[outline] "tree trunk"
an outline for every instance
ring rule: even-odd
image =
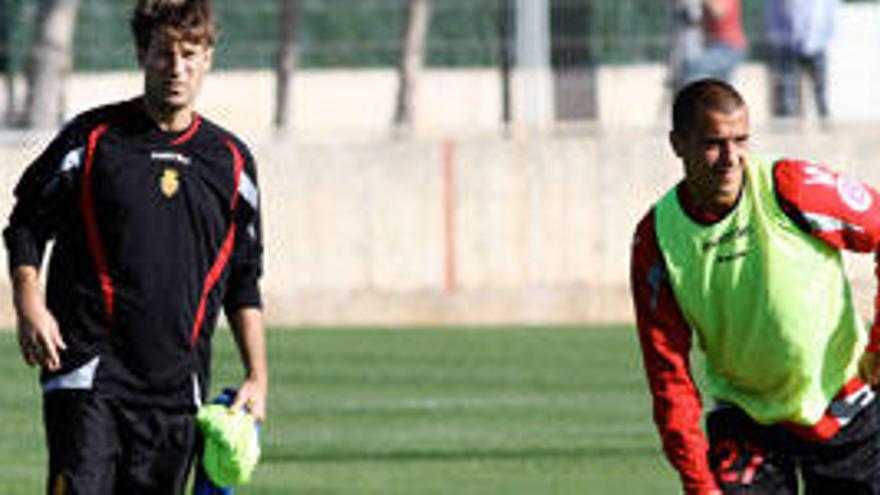
[[[285,132],[291,127],[290,122],[292,110],[292,83],[293,75],[296,65],[296,27],[299,15],[299,0],[282,0],[282,21],[281,38],[276,69],[276,94],[274,124],[277,130]]]
[[[510,135],[512,118],[511,103],[511,75],[513,63],[513,54],[511,49],[513,33],[513,22],[514,9],[512,4],[513,0],[500,0],[497,15],[499,67],[500,71],[501,95],[501,114],[503,134],[506,138]]]
[[[50,128],[58,126],[62,121],[64,113],[65,82],[72,66],[72,46],[78,0],[39,0],[36,11],[34,39],[29,55],[27,71],[27,98],[23,124],[29,128]]]
[[[11,44],[11,36],[12,26],[14,25],[13,10],[9,0],[0,0],[0,31],[0,69],[3,75],[5,105],[4,114],[4,122],[8,124],[12,123],[15,113],[15,93],[13,67]]]
[[[412,134],[414,124],[415,104],[417,93],[417,77],[423,65],[424,42],[426,38],[430,13],[430,0],[408,0],[407,7],[407,19],[405,39],[398,67],[398,78],[399,82],[394,120],[395,133],[399,137],[406,137]]]

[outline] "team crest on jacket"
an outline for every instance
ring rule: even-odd
[[[167,198],[171,198],[179,190],[179,173],[177,170],[170,168],[166,168],[163,173],[159,181],[160,189]]]

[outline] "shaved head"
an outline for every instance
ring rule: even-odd
[[[745,108],[746,104],[741,95],[728,83],[714,79],[703,79],[692,83],[683,88],[677,95],[674,102],[672,116],[672,132],[679,134],[686,134],[692,131],[698,119],[708,111],[730,114],[740,109]]]

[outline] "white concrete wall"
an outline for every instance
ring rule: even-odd
[[[452,214],[454,243],[449,249],[444,184],[444,141],[430,139],[398,144],[384,140],[337,143],[278,141],[265,137],[251,143],[260,165],[266,241],[266,273],[264,283],[269,321],[278,324],[392,324],[617,321],[631,320],[628,292],[629,239],[636,222],[652,203],[680,177],[680,167],[668,150],[664,131],[646,129],[534,139],[461,139],[453,141]],[[878,126],[840,125],[830,132],[755,128],[755,147],[769,152],[808,157],[880,186]],[[24,165],[38,153],[48,135],[0,142],[0,191],[0,211],[6,213],[11,205],[10,189]],[[870,259],[854,267],[865,309],[873,292]],[[0,310],[0,326],[11,324],[11,310]],[[447,269],[454,268],[454,286],[450,288]],[[4,279],[0,292],[9,291]]]
[[[636,223],[653,202],[680,177],[680,166],[672,157],[663,131],[645,129],[538,139],[461,139],[453,141],[452,215],[454,244],[449,252],[444,201],[444,140],[426,140],[408,143],[370,142],[339,144],[264,141],[256,145],[262,168],[268,246],[265,288],[270,303],[268,313],[274,321],[329,324],[475,322],[529,322],[626,321],[632,318],[628,293],[629,238]],[[755,126],[755,148],[768,153],[809,158],[880,186],[880,167],[877,162],[879,125],[839,125],[831,132]],[[873,295],[872,257],[854,258],[853,273],[861,308],[868,315]],[[455,287],[447,288],[450,257],[454,259]]]

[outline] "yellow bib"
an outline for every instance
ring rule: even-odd
[[[715,398],[738,405],[761,423],[793,422],[806,425],[815,424],[844,383],[854,375],[866,335],[853,303],[839,252],[796,226],[780,207],[773,187],[772,164],[753,157],[745,168],[744,189],[737,205],[723,220],[709,226],[696,223],[682,209],[673,187],[656,206],[656,232],[676,299],[687,320],[697,334],[705,359],[709,394]]]

